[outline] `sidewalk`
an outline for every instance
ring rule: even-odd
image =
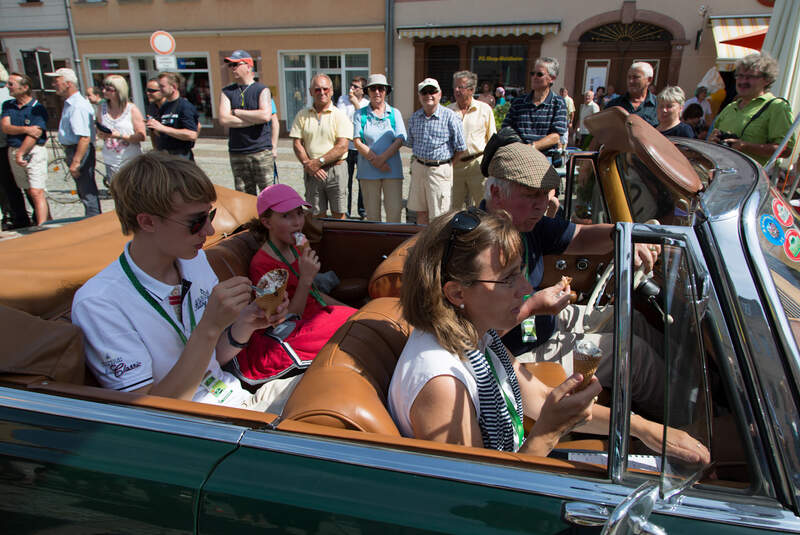
[[[54,220],[81,218],[84,213],[83,207],[74,191],[76,185],[66,169],[62,168],[56,171],[50,170],[47,186],[49,207]],[[200,138],[194,147],[195,162],[207,173],[213,183],[233,189],[234,185],[229,162],[227,146],[227,139]],[[293,154],[291,138],[280,138],[278,145],[277,165],[280,182],[291,186],[303,196],[305,191],[303,180],[302,167]],[[401,151],[401,158],[403,162],[404,176],[403,198],[407,200],[409,183],[410,149],[403,147]],[[114,204],[106,187],[99,178],[97,184],[100,194],[102,212],[113,211]],[[32,231],[23,229],[19,231],[0,232],[0,240],[30,233]],[[354,187],[351,213],[356,214],[357,181],[354,177]],[[99,143],[97,152],[98,162],[103,161]],[[146,142],[141,145],[146,151],[151,149],[150,143]],[[98,163],[99,169],[104,170],[104,164]],[[268,183],[273,181],[270,175]]]

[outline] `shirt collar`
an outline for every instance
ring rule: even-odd
[[[552,88],[551,88],[544,100],[537,106],[543,106],[541,105],[549,104],[552,100],[554,96],[554,94]],[[534,91],[532,91],[528,94],[527,98],[529,102],[533,105],[535,105],[533,100],[534,98]]]
[[[155,296],[159,301],[163,301],[168,298],[174,287],[154,278],[145,272],[135,263],[130,255],[129,249],[131,241],[125,244],[124,253],[133,273],[145,289]],[[175,262],[183,279],[183,271],[180,258]]]
[[[332,100],[321,112],[317,112],[316,108],[314,108],[313,103],[310,108],[315,114],[320,115],[332,112],[334,107]]]

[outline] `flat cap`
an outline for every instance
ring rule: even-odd
[[[560,177],[546,157],[538,150],[531,145],[515,142],[498,148],[488,165],[488,176],[515,182],[527,187],[538,189],[557,189],[560,184]]]

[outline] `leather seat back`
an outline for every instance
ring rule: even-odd
[[[386,407],[389,386],[395,366],[412,328],[402,319],[399,300],[395,298],[379,298],[371,301],[349,319],[319,353],[290,397],[283,411],[284,418],[338,428],[398,436],[399,432]]]
[[[410,249],[416,242],[418,235],[415,234],[402,243],[386,258],[379,265],[375,270],[372,275],[369,282],[369,294],[370,298],[374,299],[382,297],[399,297],[402,284],[402,277],[404,265]]]

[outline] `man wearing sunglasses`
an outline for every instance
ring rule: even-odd
[[[235,276],[219,282],[202,249],[205,239],[214,234],[212,203],[217,199],[214,186],[202,170],[192,162],[154,150],[138,156],[125,165],[114,178],[110,187],[123,233],[134,235],[117,260],[89,280],[75,295],[72,308],[72,321],[84,330],[87,364],[103,387],[112,389],[278,413],[300,376],[272,381],[253,394],[245,391],[237,378],[221,369],[246,344],[254,330],[282,322],[288,303],[286,299],[276,315],[268,318],[251,299],[251,285],[247,277]]]
[[[407,208],[416,212],[418,224],[427,224],[430,219],[450,210],[453,181],[453,161],[457,161],[466,155],[466,145],[462,123],[453,111],[440,105],[441,91],[438,81],[432,78],[427,78],[418,84],[418,96],[421,107],[409,118],[406,145],[412,148],[411,182],[408,197]]]
[[[146,110],[146,116],[145,120],[148,121],[157,114],[158,110],[165,100],[164,96],[161,92],[157,76],[148,80],[145,91],[148,102]],[[158,135],[152,128],[148,128],[147,130],[154,150],[159,150],[158,141]]]
[[[223,88],[220,99],[219,115],[221,124],[229,128],[229,156],[236,190],[256,195],[267,186],[267,176],[272,176],[273,171],[272,100],[269,88],[259,82],[255,82],[254,62],[250,54],[243,50],[236,50],[224,59],[234,83]]]
[[[185,98],[181,97],[179,88],[181,84],[181,77],[177,73],[165,72],[158,75],[158,82],[160,90],[164,98],[164,102],[153,117],[147,120],[146,126],[154,131],[158,136],[158,149],[189,160],[194,161],[192,149],[199,134],[198,113],[196,107]]]
[[[331,79],[326,74],[317,74],[311,80],[310,93],[313,99],[312,106],[303,109],[296,115],[289,134],[293,141],[294,153],[304,168],[305,200],[311,204],[315,216],[324,217],[329,207],[335,219],[344,219],[347,211],[346,203],[347,171],[345,164],[349,142],[353,136],[353,128],[352,123],[343,112],[332,104],[333,86]]]
[[[566,135],[568,127],[566,102],[552,91],[552,86],[559,73],[559,63],[555,58],[543,57],[536,60],[531,76],[531,92],[514,99],[504,120],[501,127],[511,127],[525,143],[531,144],[551,160],[557,168],[561,165],[561,157],[557,150],[562,136]]]

